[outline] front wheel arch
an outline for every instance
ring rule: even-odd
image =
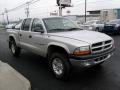
[[[64,53],[68,58],[69,56],[69,55],[67,51],[65,51],[67,50],[62,47],[55,45],[50,45],[48,48],[47,53],[48,51],[47,56],[50,57],[48,56],[55,52],[57,52]]]

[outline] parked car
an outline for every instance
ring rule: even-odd
[[[0,28],[5,28],[4,25],[0,23]]]
[[[106,24],[105,24],[103,32],[109,34],[109,33],[112,34],[120,34],[120,19],[115,19],[117,20],[112,20],[110,21]]]
[[[101,64],[103,62],[110,58],[114,50],[114,40],[109,36],[105,34],[97,32],[84,30],[80,30],[79,27],[70,20],[66,18],[60,17],[48,17],[46,18],[40,18],[42,19],[36,18],[27,18],[25,19],[17,25],[15,26],[13,30],[7,30],[7,31],[9,35],[8,39],[9,43],[9,47],[13,55],[13,56],[17,57],[20,55],[21,51],[21,49],[25,49],[32,52],[42,56],[48,59],[49,64],[53,73],[54,73],[55,77],[59,79],[64,79],[68,78],[69,75],[72,67],[76,66],[80,68],[80,67],[84,67],[86,68]]]
[[[13,29],[11,28],[17,24],[15,23],[10,24],[6,25],[6,29]]]
[[[80,26],[81,28],[87,30],[100,31],[101,32],[103,30],[104,26],[104,22],[99,20],[92,20],[90,21],[89,21]]]

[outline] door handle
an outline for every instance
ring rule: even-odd
[[[22,35],[23,34],[19,34],[20,38]]]
[[[30,36],[29,34],[29,38],[32,38],[31,34]]]

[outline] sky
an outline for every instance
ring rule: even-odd
[[[57,8],[56,0],[40,0],[40,1],[35,3],[31,5],[30,6],[30,17],[40,17],[47,16],[51,15],[49,13],[51,12],[58,11],[58,6]],[[94,10],[105,9],[116,8],[120,8],[120,0],[87,0],[87,10]],[[84,4],[85,0],[70,0],[73,2],[71,3],[73,7],[70,7],[63,9],[63,15],[67,15],[66,11],[67,12],[68,11],[72,12],[68,15],[83,15],[84,13],[84,6],[85,6]],[[0,14],[5,11],[5,7],[6,8],[9,10],[25,3],[31,0],[0,0]],[[8,16],[9,20],[17,20],[21,19],[26,18],[25,10],[26,6],[24,7],[8,13]],[[4,15],[4,16],[4,20],[2,15],[1,14],[0,17],[0,21],[1,21],[5,20],[6,22],[6,15]]]

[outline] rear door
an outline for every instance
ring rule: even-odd
[[[26,20],[25,18],[22,24],[21,29],[19,34],[20,42],[21,47],[26,49],[30,49],[29,41],[30,35],[29,37],[30,31],[30,27],[32,19],[31,18],[27,18]]]

